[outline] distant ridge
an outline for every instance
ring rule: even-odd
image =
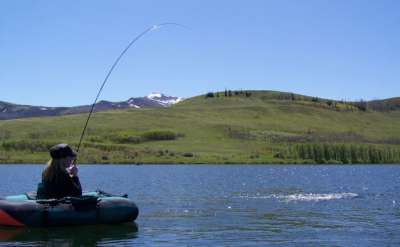
[[[362,100],[358,101],[352,101],[334,100],[302,95],[288,92],[261,90],[257,91],[253,90],[227,90],[224,92],[210,92],[204,95],[196,96],[185,100],[184,105],[196,105],[206,103],[201,99],[219,97],[222,99],[225,97],[235,99],[237,96],[247,98],[251,100],[257,99],[268,100],[290,101],[300,103],[311,103],[315,106],[332,109],[340,110],[382,111],[391,111],[400,110],[400,97],[396,97],[387,99],[366,101]],[[57,116],[86,113],[90,111],[91,105],[86,105],[70,107],[54,107],[40,106],[22,105],[0,101],[0,120],[8,120],[12,119],[36,117]],[[120,109],[155,108],[160,108],[169,107],[182,101],[183,98],[172,96],[168,96],[161,93],[154,92],[144,97],[133,97],[125,101],[118,102],[104,101],[99,101],[95,107],[95,112]],[[215,104],[220,105],[223,101],[212,101],[208,106]],[[232,100],[225,103],[231,104],[234,103]]]
[[[85,113],[90,111],[91,105],[86,105],[70,107],[54,107],[40,106],[22,105],[0,101],[0,120],[7,120],[12,119],[36,117],[55,116],[59,116],[63,115]],[[144,97],[133,97],[125,101],[118,102],[104,101],[99,101],[95,107],[95,111],[104,111],[117,109],[138,108],[153,108],[168,107],[183,100],[182,98],[171,96],[167,96],[161,93],[152,93]]]

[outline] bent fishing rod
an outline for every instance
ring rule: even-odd
[[[138,35],[133,39],[131,41],[120,54],[114,62],[110,68],[103,81],[94,101],[92,105],[81,134],[78,146],[76,150],[78,154],[82,143],[82,141],[90,119],[93,112],[98,99],[105,85],[113,71],[121,59],[124,55],[134,43],[135,43],[141,38],[150,32],[158,29],[164,26],[171,25],[178,26],[183,28],[187,28],[187,27],[177,23],[163,23],[155,25],[154,25],[146,29]]]

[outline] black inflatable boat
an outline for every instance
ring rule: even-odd
[[[124,196],[116,196],[100,191],[84,193],[82,197],[68,197],[57,199],[36,200],[35,194],[25,194],[9,196],[0,199],[0,226],[57,226],[76,225],[99,224],[115,224],[134,221],[137,217],[139,212],[138,208],[133,201]]]

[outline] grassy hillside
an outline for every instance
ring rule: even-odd
[[[364,108],[353,102],[348,103],[310,97],[295,94],[267,91],[250,91],[246,92],[222,92],[209,94],[188,99],[170,108],[156,109],[136,109],[95,113],[91,119],[79,161],[86,163],[306,163],[323,162],[334,163],[383,162],[387,163],[400,162],[400,110],[376,110],[372,108]],[[0,163],[44,163],[48,158],[47,148],[57,143],[64,142],[76,145],[87,114],[59,117],[37,118],[0,121]]]

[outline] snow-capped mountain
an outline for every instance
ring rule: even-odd
[[[168,96],[158,93],[152,93],[148,95],[147,98],[156,102],[167,107],[177,103],[183,100],[183,98]]]
[[[87,105],[71,107],[51,107],[39,106],[21,105],[0,101],[0,120],[32,117],[53,116],[57,116],[71,114],[76,114],[89,112],[91,108],[91,105]],[[141,97],[131,98],[126,101],[117,102],[103,101],[99,101],[95,106],[95,112],[117,109],[138,108],[147,108],[168,107],[183,100],[182,98],[169,96],[159,93],[152,93],[145,97]]]

